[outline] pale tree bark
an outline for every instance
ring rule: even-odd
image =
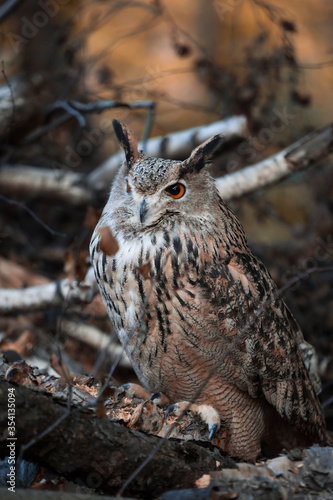
[[[20,193],[32,195],[49,196],[77,205],[84,205],[90,203],[102,192],[107,192],[114,176],[123,160],[123,153],[119,152],[114,155],[86,177],[82,173],[63,172],[26,166],[5,166],[0,169],[0,192],[8,194]],[[296,171],[300,171],[325,159],[333,150],[333,139],[332,124],[309,134],[282,151],[260,162],[233,173],[217,178],[216,183],[222,197],[226,200],[238,198],[275,183],[287,177]],[[243,117],[234,117],[222,122],[217,122],[208,127],[191,129],[170,135],[163,138],[153,138],[147,142],[147,154],[167,158],[186,158],[194,147],[216,133],[220,133],[226,141],[246,136],[246,123]]]
[[[97,286],[92,267],[90,267],[85,278],[81,283],[69,282],[67,278],[56,282],[53,282],[43,285],[34,286],[21,289],[0,289],[0,311],[4,314],[8,313],[29,312],[36,310],[63,305],[65,303],[69,305],[75,303],[90,303],[97,292]]]
[[[216,179],[216,184],[223,199],[228,201],[245,195],[275,183],[287,177],[296,171],[300,171],[328,157],[333,152],[333,126],[331,124],[323,128],[314,131],[277,154],[261,162],[229,175]],[[22,290],[0,289],[0,312],[5,313],[24,312],[59,304],[64,298],[71,303],[76,302],[89,302],[97,292],[97,288],[95,282],[92,269],[90,268],[84,283],[79,286],[75,284],[69,286],[67,280],[36,287],[29,287]],[[103,175],[110,175],[111,170],[102,168]],[[198,138],[200,143],[204,138],[202,134]],[[0,170],[0,183],[3,172]],[[212,128],[208,134],[212,134]]]
[[[32,166],[12,165],[6,165],[0,168],[0,192],[6,195],[13,194],[28,194],[34,196],[52,197],[56,199],[64,200],[75,205],[85,205],[92,202],[99,194],[108,192],[112,181],[124,158],[123,152],[121,151],[111,157],[87,176],[77,172],[68,172],[56,169],[37,168]],[[147,141],[146,154],[165,158],[184,159],[191,153],[192,149],[213,135],[220,134],[226,143],[235,139],[244,139],[247,135],[247,125],[245,116],[237,116],[205,126],[197,127],[183,131],[174,133],[164,137],[156,137]],[[140,141],[139,150],[145,145]]]
[[[277,154],[266,159],[259,163],[252,165],[234,173],[217,178],[216,183],[218,189],[223,199],[228,200],[238,198],[275,183],[283,179],[297,171],[303,170],[328,157],[333,150],[333,123],[321,129],[316,130],[301,139]]]

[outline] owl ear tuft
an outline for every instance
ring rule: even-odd
[[[116,136],[121,147],[124,150],[127,164],[130,167],[137,161],[140,155],[138,151],[137,142],[132,132],[127,128],[125,124],[122,123],[115,119],[114,119],[112,123]]]
[[[219,135],[215,135],[203,143],[193,150],[189,158],[184,161],[184,166],[187,171],[192,170],[200,171],[212,158],[224,141],[223,137]]]

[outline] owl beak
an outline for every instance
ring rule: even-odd
[[[148,207],[147,203],[146,198],[143,198],[142,202],[141,202],[139,211],[140,221],[142,225],[144,222],[145,216],[146,216],[148,211]]]

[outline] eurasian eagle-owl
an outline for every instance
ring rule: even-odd
[[[196,396],[195,402],[214,437],[213,442],[233,456],[253,461],[264,446],[275,454],[283,448],[325,442],[327,437],[324,418],[314,387],[317,383],[316,374],[310,377],[301,347],[306,345],[304,352],[311,352],[310,346],[305,343],[297,323],[278,294],[276,287],[264,265],[249,249],[242,226],[234,214],[221,198],[206,167],[221,141],[220,136],[215,136],[196,148],[185,162],[149,157],[138,151],[134,137],[124,124],[114,120],[114,130],[127,158],[114,181],[109,199],[92,237],[90,251],[97,281],[110,317],[138,377],[146,391],[163,393],[170,403],[182,408]],[[107,255],[100,248],[101,231],[103,227],[109,228],[120,247],[115,255]],[[141,270],[144,266],[150,270],[144,274]]]

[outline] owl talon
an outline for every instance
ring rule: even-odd
[[[177,406],[177,404],[171,404],[166,410],[164,414],[164,419],[166,420],[168,417],[170,413],[174,413]]]
[[[190,403],[186,401],[183,401],[170,405],[165,412],[164,417],[165,421],[167,419],[170,413],[172,413],[177,416],[180,416],[187,411],[191,411],[199,415],[203,421],[207,424],[209,432],[209,441],[213,438],[219,429],[221,424],[219,415],[217,411],[211,406],[207,405],[199,405]]]
[[[151,401],[153,401],[157,399],[161,398],[162,394],[160,392],[156,392],[154,393],[153,393],[149,399]]]

